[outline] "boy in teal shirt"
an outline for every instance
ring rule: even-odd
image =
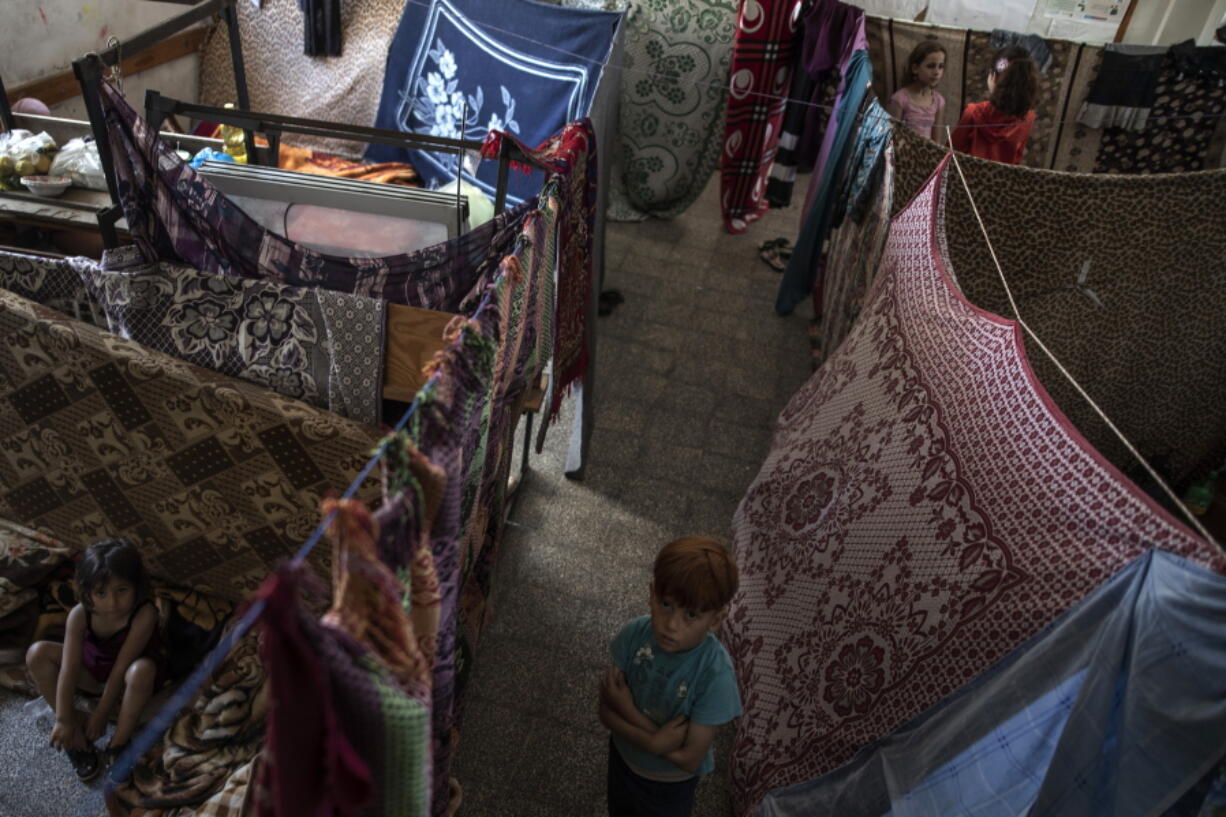
[[[599,719],[611,732],[608,779],[608,810],[610,817],[687,817],[692,811],[697,782],[715,766],[712,745],[717,727],[742,714],[733,662],[716,635],[738,583],[737,567],[726,549],[713,539],[687,536],[667,544],[656,557],[650,591],[650,615],[632,619],[611,642],[614,662],[601,681]]]

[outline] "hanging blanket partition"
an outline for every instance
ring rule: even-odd
[[[512,254],[504,257],[473,318],[454,320],[448,330],[449,344],[430,367],[434,378],[422,391],[406,437],[389,440],[384,502],[369,524],[380,567],[362,571],[395,574],[411,604],[410,616],[420,649],[413,659],[417,679],[428,677],[432,692],[399,684],[419,705],[388,687],[380,671],[331,649],[324,661],[340,687],[342,726],[370,771],[383,804],[398,799],[416,804],[387,813],[424,813],[420,804],[432,799],[435,814],[447,812],[450,760],[459,726],[460,696],[485,621],[497,548],[502,535],[515,407],[543,371],[553,345],[552,303],[559,234],[567,212],[564,179],[551,175],[540,195],[541,208],[526,214]],[[128,508],[123,494],[97,493],[103,511],[73,522],[66,510],[89,511],[88,496],[77,497],[63,509],[42,507],[91,467],[65,458],[68,423],[82,412],[103,418],[85,429],[117,480],[134,480],[132,506],[142,501],[178,514],[167,521],[197,537],[175,549],[145,547],[152,571],[215,592],[225,581],[236,600],[292,549],[267,538],[275,529],[305,540],[317,515],[305,506],[324,495],[321,486],[298,492],[266,475],[244,482],[245,470],[269,466],[265,444],[288,481],[327,466],[356,473],[375,441],[370,431],[355,440],[347,457],[344,421],[324,422],[325,414],[269,394],[263,397],[303,423],[286,433],[267,429],[261,390],[245,385],[213,395],[182,379],[182,373],[211,374],[152,352],[7,293],[0,293],[0,318],[26,316],[22,310],[4,311],[5,297],[52,322],[42,333],[9,332],[7,348],[22,350],[5,372],[16,389],[7,402],[23,434],[6,436],[6,450],[21,455],[11,467],[40,467],[38,479],[5,478],[19,488],[2,496],[4,512],[56,530],[75,530]],[[224,760],[249,761],[262,736],[261,720],[225,725],[222,745],[211,745],[198,732],[212,720],[185,715],[164,739],[165,757],[156,752],[117,796],[128,806],[197,805],[220,787],[240,798],[251,774]],[[9,277],[29,290],[74,306],[82,261],[15,264]],[[251,639],[242,646],[232,697],[256,718],[264,712],[263,677]],[[182,451],[145,415],[164,403],[200,444]],[[190,510],[203,516],[189,520],[178,503],[159,499],[189,475],[199,479],[211,468],[225,484],[204,480]],[[238,491],[269,516],[265,527],[235,542],[225,536],[248,522],[232,504]],[[75,348],[102,344],[113,362],[98,367]],[[170,540],[155,522],[115,529],[131,538],[143,537],[145,527]],[[363,613],[343,622],[353,634],[379,622]],[[336,574],[336,593],[355,581],[351,564]],[[382,715],[371,715],[371,693],[382,685]],[[215,567],[214,544],[239,556]],[[251,456],[230,471],[220,466],[244,450]],[[186,776],[180,754],[205,764]],[[311,563],[326,571],[327,554],[316,550]],[[90,492],[102,477],[91,471],[82,478]],[[228,743],[239,736],[241,754],[225,754]],[[375,487],[369,481],[358,494],[366,502]],[[91,527],[82,541],[110,534]],[[108,421],[97,405],[122,413]],[[310,447],[296,460],[295,439]],[[61,390],[77,399],[62,407]],[[347,511],[366,519],[356,502]],[[582,168],[582,150],[569,155]],[[335,455],[315,464],[319,451]],[[239,575],[237,565],[256,565]],[[136,428],[125,438],[120,426]]]
[[[380,298],[395,303],[469,315],[494,277],[501,259],[511,253],[529,215],[538,205],[534,197],[461,236],[411,254],[369,258],[332,256],[306,248],[260,226],[173,153],[109,84],[103,82],[101,97],[111,141],[120,199],[134,242],[145,259],[181,261],[203,271],[259,278]],[[557,305],[551,414],[555,416],[570,384],[583,377],[590,362],[589,309],[592,288],[597,181],[596,145],[590,122],[584,118],[567,126],[534,149],[516,139],[521,150],[541,166],[564,180],[558,194],[559,238]],[[496,152],[500,138],[513,138],[508,134],[493,134],[487,147]]]
[[[1225,749],[1221,737],[1226,731],[1226,657],[1217,634],[1226,609],[1226,579],[1164,552],[1150,551],[1098,588],[1045,631],[980,678],[838,770],[815,780],[771,792],[764,801],[761,817],[798,817],[830,813],[845,817],[877,817],[890,813],[921,817],[988,814],[1026,814],[1035,817],[1095,817],[1106,814],[1208,815],[1218,813],[1193,781],[1207,776],[1205,788],[1217,779],[1216,805],[1221,809],[1226,770],[1215,768]]]
[[[1180,490],[1226,460],[1226,312],[1219,307],[1226,280],[1226,211],[1217,204],[1226,200],[1226,170],[1161,176],[1070,174],[1030,170],[959,156],[971,190],[1024,319],[1119,428]],[[997,314],[1013,314],[975,216],[955,173],[945,201],[944,241],[960,287],[974,304]],[[1101,453],[1126,472],[1135,468],[1135,461],[1044,354],[1031,355],[1036,373],[1058,406]],[[903,129],[897,129],[895,207],[908,202],[943,157],[941,148]]]
[[[453,138],[483,139],[488,131],[505,130],[530,145],[540,144],[571,122],[589,115],[622,18],[622,13],[556,6],[531,0],[423,0],[407,3],[389,48],[382,95],[375,121],[375,127]],[[456,178],[458,156],[372,144],[365,153],[368,161],[409,161],[429,188],[442,185]],[[507,200],[514,204],[527,200],[542,186],[540,173],[528,175],[515,174],[510,181]],[[498,171],[497,163],[484,163],[473,177],[465,170],[462,177],[494,198]]]
[[[273,282],[217,275],[176,264],[148,264],[132,246],[105,252],[102,265],[87,258],[51,259],[0,252],[0,287],[172,356],[244,380],[366,424],[378,424],[383,361],[386,302],[382,300]]]
[[[273,565],[291,556],[316,525],[318,504],[327,491],[343,489],[358,474],[379,434],[377,430],[151,350],[0,289],[0,370],[3,374],[0,438],[6,455],[0,459],[0,517],[47,531],[77,549],[103,539],[123,537],[137,544],[151,575],[237,603],[255,590]],[[368,479],[357,495],[367,501],[378,495],[377,481]],[[324,576],[329,568],[321,553],[311,564]]]
[[[652,0],[636,3],[626,20],[625,75],[620,84],[620,117],[612,150],[617,165],[609,215],[616,220],[640,221],[649,217],[672,218],[686,210],[701,194],[721,156],[728,74],[736,25],[738,4],[737,0]]]
[[[295,243],[263,227],[181,160],[108,83],[101,83],[101,100],[110,138],[120,201],[133,241],[146,261],[177,261],[206,272],[261,278],[381,298],[396,303],[456,313],[472,310],[497,269],[498,260],[512,248],[523,217],[534,205],[529,201],[454,239],[410,254],[364,258],[327,255]]]
[[[792,399],[779,417],[772,448],[734,518],[734,542],[742,580],[725,628],[746,705],[730,760],[736,813],[750,815],[769,790],[826,774],[980,674],[1144,552],[1157,547],[1226,573],[1226,560],[1218,549],[1193,535],[1095,451],[1049,398],[1029,367],[1018,325],[977,308],[964,298],[952,277],[972,270],[949,265],[942,238],[950,209],[941,188],[958,182],[947,163],[892,222],[880,271],[853,329],[824,365]]]

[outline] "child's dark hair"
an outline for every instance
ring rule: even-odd
[[[697,612],[707,612],[721,609],[730,602],[738,587],[738,570],[729,552],[718,542],[707,537],[687,536],[668,543],[658,554],[654,564],[653,581],[656,596]]]
[[[135,545],[125,540],[105,540],[91,545],[84,553],[77,566],[75,575],[79,601],[89,610],[94,590],[103,586],[110,577],[119,578],[133,585],[137,605],[149,597],[150,591],[148,579],[140,554]]]
[[[1024,46],[1012,45],[999,49],[993,59],[991,71],[996,75],[995,86],[991,96],[991,104],[1003,113],[1018,118],[1025,118],[1030,110],[1034,108],[1038,98],[1039,78],[1036,64]]]
[[[907,60],[908,74],[905,83],[909,84],[915,80],[915,68],[924,62],[929,55],[939,52],[947,55],[946,49],[938,40],[929,38],[921,41],[914,47]]]

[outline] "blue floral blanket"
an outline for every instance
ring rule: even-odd
[[[483,139],[489,130],[507,131],[528,145],[540,144],[570,122],[587,116],[623,14],[557,6],[531,0],[427,0],[407,4],[389,51],[376,127],[456,138]],[[440,186],[456,178],[457,156],[371,144],[365,156],[370,161],[410,161],[428,187]],[[516,204],[534,195],[543,182],[541,174],[514,174],[509,179],[508,201]],[[469,179],[493,197],[497,179],[497,163],[485,161]]]

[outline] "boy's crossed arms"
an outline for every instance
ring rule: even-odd
[[[714,740],[717,727],[691,722],[680,714],[660,727],[638,709],[624,675],[616,666],[610,666],[600,681],[599,718],[601,723],[613,733],[644,751],[661,757],[687,772],[696,773]]]

